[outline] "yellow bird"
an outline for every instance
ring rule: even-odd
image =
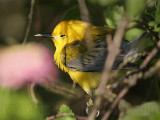
[[[56,50],[54,56],[55,63],[57,64],[59,68],[68,73],[73,81],[77,82],[88,94],[92,92],[90,91],[98,86],[101,76],[101,75],[107,55],[107,51],[106,36],[108,34],[114,34],[114,29],[106,27],[102,27],[94,26],[91,24],[87,22],[76,20],[71,20],[69,21],[63,21],[58,24],[54,29],[52,33],[53,34],[38,34],[34,36],[39,36],[48,37],[52,39],[54,44],[55,44]],[[144,48],[145,37],[147,36],[145,32],[144,34],[135,40],[134,40],[130,42],[123,40],[121,46],[121,52],[117,57],[113,66],[113,69],[116,69],[121,62],[131,56],[138,52],[141,52]],[[123,68],[128,70],[129,65]]]

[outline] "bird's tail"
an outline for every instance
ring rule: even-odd
[[[146,47],[150,39],[148,39],[150,35],[148,35],[150,34],[146,32],[141,35],[141,36],[134,40],[126,43],[122,46],[124,51],[126,54],[124,58],[124,60],[128,59],[130,57],[136,55],[134,54],[142,53]],[[135,62],[137,59],[138,58],[134,59],[133,58],[132,62]]]

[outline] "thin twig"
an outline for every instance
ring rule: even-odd
[[[86,5],[85,0],[78,0],[79,5],[81,14],[81,18],[82,20],[87,22],[91,22],[89,12]]]
[[[128,92],[129,88],[128,86],[124,88],[118,95],[112,104],[108,111],[109,112],[105,112],[107,113],[103,116],[102,120],[107,120],[115,107],[123,96]]]
[[[90,120],[94,120],[96,115],[97,111],[99,108],[103,99],[103,97],[105,93],[105,88],[107,83],[108,83],[110,71],[112,70],[112,67],[114,63],[115,59],[118,54],[120,50],[119,50],[122,39],[126,28],[128,24],[128,19],[125,17],[124,16],[120,22],[119,22],[117,30],[113,39],[113,41],[110,45],[109,47],[108,45],[108,52],[109,52],[106,60],[104,70],[102,74],[101,80],[96,92],[96,97],[95,101],[94,108],[88,118]]]
[[[24,45],[27,41],[29,33],[31,26],[33,15],[33,11],[35,3],[35,0],[31,0],[31,5],[30,12],[28,16],[29,21],[28,24],[25,35],[22,45]]]
[[[135,85],[135,81],[137,80],[138,76],[137,74],[132,77],[130,77],[129,81],[132,81],[131,83],[129,82],[129,84],[125,87],[123,88],[114,101],[111,105],[110,107],[104,115],[102,119],[103,120],[107,120],[112,112],[113,110],[117,105],[121,99],[122,97],[123,99],[124,94],[125,96],[131,86]]]
[[[79,5],[81,16],[81,20],[84,21],[91,23],[90,15],[86,5],[85,0],[77,0]],[[93,49],[94,41],[93,43],[92,38],[93,40],[92,35],[88,34],[85,34],[85,39],[84,37],[88,50],[89,51]],[[91,32],[90,29],[86,29],[86,33]]]
[[[35,83],[33,83],[28,86],[28,91],[32,99],[35,104],[38,104],[38,99],[37,99],[34,91],[35,85]]]
[[[157,47],[155,47],[147,57],[140,66],[140,70],[141,69],[147,66],[147,65],[157,53],[159,48],[160,48],[160,42],[157,42]]]
[[[47,86],[42,86],[44,87],[48,90],[52,92],[63,96],[67,98],[71,98],[75,96],[76,96],[75,88],[74,90],[70,89],[67,89],[72,87],[66,84],[68,83],[65,83],[65,86],[61,85],[53,85],[55,84]],[[67,86],[69,87],[66,87]]]
[[[134,55],[129,57],[129,58],[125,60],[121,63],[119,64],[118,68],[114,71],[113,72],[110,76],[112,77],[109,79],[114,79],[118,76],[118,72],[119,73],[122,68],[123,70],[123,67],[135,59],[139,57],[145,56],[148,54],[145,52],[141,53],[138,53]],[[119,80],[118,82],[120,82]],[[129,69],[130,69],[130,68],[129,67]],[[132,69],[132,68],[131,67],[131,69]]]
[[[146,79],[152,76],[159,71],[160,67],[160,59],[157,63],[156,61],[156,64],[147,71],[143,73],[144,74],[140,76],[143,76],[144,79]]]

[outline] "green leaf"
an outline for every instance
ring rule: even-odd
[[[125,7],[121,6],[115,5],[117,6],[107,8],[104,12],[104,14],[105,20],[108,25],[108,27],[115,28],[116,28],[116,27],[118,23],[122,17],[124,12],[124,8]]]
[[[98,0],[98,1],[101,6],[105,6],[114,4],[120,0]]]
[[[137,38],[141,35],[143,35],[141,34],[145,32],[141,29],[135,28],[133,28],[129,30],[125,33],[125,39],[129,41],[133,40]]]
[[[154,30],[152,31],[156,32],[160,32],[160,27],[156,27],[160,24],[160,11],[157,9],[155,12],[155,20],[154,21],[150,21],[148,24],[149,26],[153,26],[154,28]]]
[[[23,90],[19,91],[11,91],[6,89],[0,88],[0,96],[1,94],[0,101],[0,120],[37,120],[44,119],[44,115],[41,110],[41,104],[38,105],[38,106],[34,103],[33,102],[29,96],[27,91]]]
[[[147,24],[150,26],[156,26],[158,24],[154,21],[152,21]]]
[[[130,17],[134,18],[135,20],[135,17],[139,16],[144,8],[146,1],[147,0],[126,0],[126,11]]]
[[[58,114],[62,114],[65,113],[69,115],[74,116],[74,114],[71,109],[67,106],[66,105],[62,105],[58,113]],[[56,118],[55,120],[77,120],[73,117],[58,117],[60,118]]]
[[[160,104],[156,102],[149,102],[145,103],[141,105],[136,107],[129,110],[123,118],[122,120],[160,120]]]
[[[157,9],[155,12],[155,21],[160,24],[160,11]]]
[[[66,105],[62,105],[58,113],[60,114],[61,113],[67,113],[71,115],[75,115],[74,114],[71,109],[67,106]]]
[[[158,27],[153,30],[155,32],[160,32],[160,27]]]

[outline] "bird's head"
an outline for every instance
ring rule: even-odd
[[[105,37],[106,34],[109,33],[113,32],[113,29],[110,28],[100,27],[93,26],[93,25],[87,22],[82,21],[78,20],[72,20],[68,21],[63,21],[56,25],[56,26],[51,34],[38,34],[34,36],[39,36],[48,37],[52,39],[56,47],[57,48],[64,47],[65,45],[70,43],[76,40],[82,41],[83,40],[88,40],[101,39],[101,37]]]
[[[88,32],[90,28],[91,30],[91,24],[87,22],[76,20],[71,20],[69,21],[63,21],[56,25],[56,26],[51,34],[38,34],[34,36],[39,36],[51,38],[53,41],[56,47],[57,48],[61,46],[63,46],[72,42],[76,40],[84,40],[85,35],[88,28]]]
[[[52,39],[55,44],[55,46],[58,45],[65,45],[70,43],[76,40],[80,40],[78,41],[84,40],[87,29],[90,29],[92,25],[89,23],[77,20],[72,20],[68,21],[63,21],[58,24],[54,29],[51,35],[55,37]]]

